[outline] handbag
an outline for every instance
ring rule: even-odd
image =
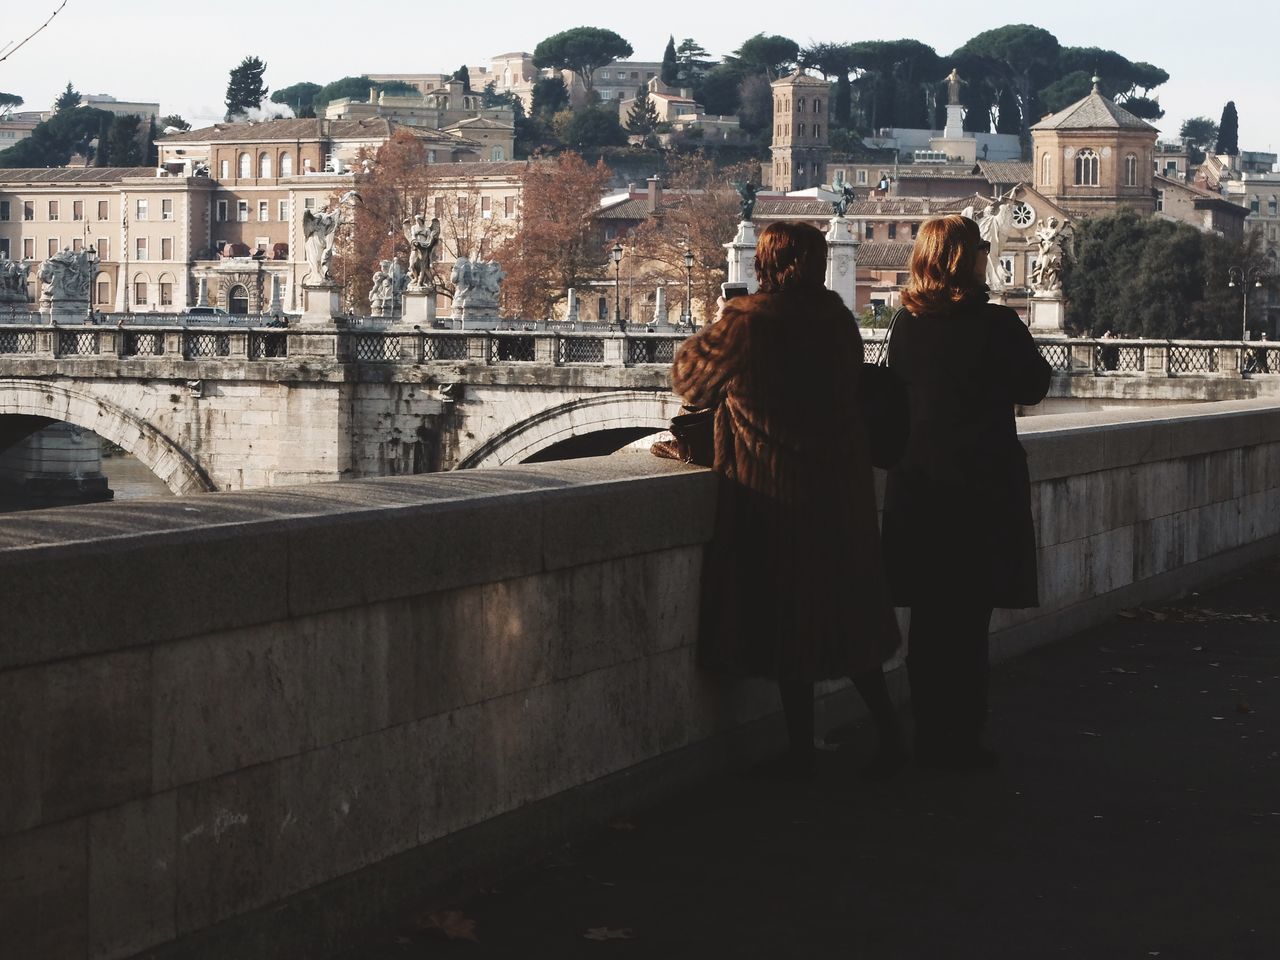
[[[658,441],[651,446],[651,453],[662,458],[679,460],[686,463],[708,467],[714,465],[714,428],[716,405],[700,408],[687,406],[682,406],[683,412],[672,418],[669,428],[674,438],[669,441]]]
[[[910,431],[910,414],[908,393],[902,379],[888,367],[890,344],[894,325],[905,310],[900,308],[891,319],[876,363],[863,362],[858,393],[868,438],[870,457],[874,466],[887,469],[897,465],[904,455]]]

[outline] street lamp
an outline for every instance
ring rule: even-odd
[[[685,310],[683,322],[691,327],[693,323],[692,319],[691,304],[691,291],[692,271],[694,260],[694,256],[687,242],[686,243],[683,257],[686,270],[686,293]]]
[[[619,326],[620,330],[625,331],[625,325],[622,319],[620,309],[620,266],[623,256],[624,249],[621,243],[615,243],[612,249],[612,258],[615,268],[615,321]]]
[[[1261,267],[1248,268],[1237,266],[1229,267],[1229,287],[1234,288],[1238,282],[1242,289],[1242,341],[1248,341],[1247,324],[1247,312],[1250,280],[1254,288],[1260,288],[1264,286],[1263,280],[1268,276]]]

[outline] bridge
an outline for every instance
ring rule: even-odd
[[[664,428],[679,406],[669,387],[669,363],[685,331],[585,325],[507,324],[512,329],[428,329],[372,320],[342,323],[330,329],[271,325],[266,317],[212,324],[205,318],[165,319],[133,315],[113,317],[102,324],[51,324],[38,317],[10,317],[0,324],[0,451],[49,423],[62,421],[86,428],[136,456],[175,493],[259,488],[329,480],[401,475],[606,454]],[[1045,339],[1039,347],[1056,371],[1048,413],[1060,402],[1101,407],[1280,396],[1280,348],[1238,342]],[[875,360],[882,348],[877,332],[869,331],[866,358]]]

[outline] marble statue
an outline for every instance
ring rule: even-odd
[[[1063,275],[1065,266],[1075,259],[1073,230],[1070,221],[1051,216],[1046,220],[1038,220],[1035,235],[1038,244],[1037,261],[1029,278],[1033,296],[1043,298],[1061,298],[1063,293]]]
[[[453,303],[455,315],[461,312],[469,312],[481,315],[497,315],[501,284],[506,275],[497,261],[472,260],[464,257],[455,262],[450,278],[455,288]]]
[[[408,277],[411,289],[420,290],[434,289],[435,281],[433,272],[434,260],[440,237],[440,223],[438,218],[433,218],[428,227],[424,214],[417,214],[411,219],[403,220],[403,233],[409,245]]]
[[[325,208],[317,213],[304,208],[302,220],[305,253],[307,261],[311,284],[331,283],[333,279],[329,269],[338,227],[342,221],[342,210],[344,206],[359,200],[359,194],[354,191],[349,191],[342,196],[333,210]]]
[[[748,222],[752,220],[758,187],[750,181],[735,181],[733,185],[740,196],[740,222]]]
[[[382,260],[373,275],[369,296],[371,312],[374,316],[385,316],[390,312],[393,298],[392,281],[390,273],[391,261],[387,260]]]
[[[42,301],[88,301],[92,282],[98,262],[95,249],[91,247],[81,251],[75,251],[68,247],[49,257],[42,265],[38,276],[42,283]]]
[[[963,215],[977,222],[982,238],[990,244],[987,268],[987,285],[992,292],[1002,292],[1006,286],[1003,270],[1000,264],[1000,256],[1007,240],[1013,229],[1013,209],[1016,198],[1021,189],[1021,185],[1016,185],[1007,193],[990,199],[979,213],[972,204],[962,211]]]
[[[838,176],[833,184],[833,192],[839,194],[838,199],[832,202],[833,212],[836,217],[844,217],[855,198],[853,186],[844,181],[843,176]]]
[[[0,300],[12,302],[17,301],[25,302],[27,298],[27,290],[28,278],[31,267],[30,262],[5,259],[0,262]]]

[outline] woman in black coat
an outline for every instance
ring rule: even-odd
[[[952,215],[924,223],[912,253],[909,280],[889,343],[889,366],[905,381],[910,401],[911,430],[904,459],[888,476],[884,505],[883,541],[894,604],[911,608],[908,659],[918,763],[928,767],[967,768],[994,766],[997,757],[980,743],[987,713],[989,621],[994,607],[1017,608],[1038,606],[1035,537],[1025,454],[1017,438],[1014,406],[1036,404],[1047,394],[1052,369],[1040,355],[1027,328],[1012,309],[987,303],[985,277],[989,248],[972,219]]]

